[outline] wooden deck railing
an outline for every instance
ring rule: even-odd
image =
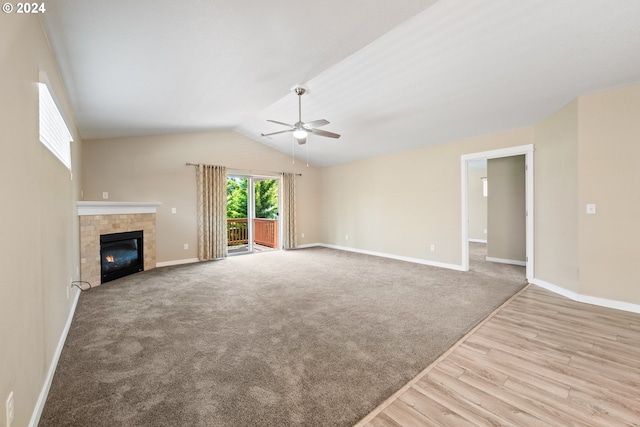
[[[227,221],[227,242],[228,246],[241,244],[248,243],[248,218],[229,218]]]
[[[254,230],[254,243],[273,248],[277,248],[278,244],[278,221],[269,219],[256,219],[253,220]],[[227,242],[228,246],[248,243],[248,218],[231,218],[227,220]]]
[[[278,248],[278,221],[270,219],[260,219],[256,218],[254,221],[254,242],[261,245],[273,248]]]

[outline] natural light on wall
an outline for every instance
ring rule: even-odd
[[[43,83],[39,83],[39,127],[40,141],[71,171],[71,159],[70,142],[73,141],[71,134],[48,89],[47,85]]]

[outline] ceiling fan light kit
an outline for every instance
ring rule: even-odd
[[[293,131],[293,136],[297,139],[304,139],[307,137],[308,133],[306,130],[302,129],[297,129]]]
[[[309,132],[320,136],[334,138],[340,138],[341,135],[334,133],[318,129],[316,128],[329,124],[328,120],[321,119],[308,122],[303,122],[301,118],[301,97],[307,90],[303,87],[298,85],[292,89],[298,96],[298,120],[294,125],[273,120],[266,120],[269,122],[289,127],[291,129],[269,133],[262,133],[261,136],[270,136],[285,133],[292,132],[293,136],[298,143],[298,144],[302,145],[306,143]]]

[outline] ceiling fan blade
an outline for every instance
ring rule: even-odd
[[[302,124],[304,128],[308,129],[325,126],[326,125],[330,123],[329,121],[322,119],[318,120],[316,120]]]
[[[273,120],[268,120],[266,121],[270,122],[286,126],[294,128],[293,127],[293,125],[282,122],[277,121]]]
[[[263,133],[260,135],[264,137],[266,136],[270,136],[274,135],[279,134],[290,132],[292,132],[292,129],[288,129],[290,130],[279,131],[265,134]]]
[[[318,129],[308,129],[308,131],[314,134],[321,136],[333,138],[340,138],[341,135],[339,134],[334,133]]]

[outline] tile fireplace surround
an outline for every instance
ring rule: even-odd
[[[101,284],[100,235],[114,233],[143,230],[144,248],[144,269],[148,270],[156,267],[156,237],[155,228],[157,207],[161,203],[149,202],[115,202],[79,201],[77,204],[80,228],[80,274],[81,280],[89,282],[94,287]]]

